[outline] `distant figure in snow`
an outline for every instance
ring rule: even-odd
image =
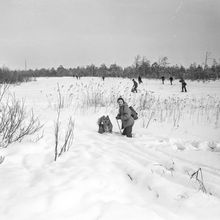
[[[165,78],[163,75],[161,78],[162,80],[162,84],[164,84]]]
[[[133,88],[132,86],[131,92],[136,92],[137,94],[137,90],[138,84],[135,80],[136,79],[132,79],[133,83]]]
[[[169,79],[170,81],[171,86],[172,85],[173,79],[173,77],[171,75]]]
[[[103,82],[105,79],[105,77],[103,75],[102,78]]]
[[[186,86],[187,84],[183,78],[182,78],[178,81],[181,82],[182,87],[182,91],[180,92],[187,92]]]
[[[119,112],[117,116],[116,117],[117,121],[119,118],[122,122],[122,128],[123,130],[122,135],[126,135],[126,136],[131,138],[132,136],[132,128],[134,124],[134,120],[132,116],[131,117],[131,112],[130,108],[129,108],[127,103],[125,102],[123,98],[119,97],[117,100],[117,102],[119,106]]]
[[[139,84],[143,83],[140,75],[139,74],[138,79]]]

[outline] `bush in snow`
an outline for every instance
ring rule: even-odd
[[[70,147],[72,144],[73,140],[74,122],[71,117],[69,119],[67,129],[65,133],[64,138],[63,144],[60,144],[61,134],[61,129],[60,116],[61,110],[63,107],[63,101],[60,90],[59,85],[58,86],[58,95],[57,114],[57,119],[55,123],[55,133],[54,131],[55,139],[55,156],[54,160],[56,161],[58,157],[62,155],[64,152],[68,151]]]
[[[39,120],[34,115],[32,111],[31,112],[27,112],[24,105],[24,101],[19,101],[14,98],[16,97],[8,97],[3,101],[7,88],[8,89],[7,85],[0,85],[0,102],[1,100],[0,109],[0,147],[6,148],[9,144],[14,142],[21,141],[25,136],[34,134],[35,132],[39,131],[42,126],[40,124]]]
[[[70,117],[68,124],[64,137],[64,140],[62,144],[60,142],[60,138],[61,126],[59,118],[60,117],[59,114],[56,122],[55,125],[55,133],[54,131],[55,137],[55,156],[54,160],[56,161],[58,157],[59,157],[65,152],[69,150],[70,146],[71,146],[73,141],[74,121]]]
[[[207,191],[204,185],[203,178],[202,169],[200,168],[192,174],[190,178],[191,180],[194,176],[196,180],[199,184],[199,191],[200,189],[203,193],[207,193]]]

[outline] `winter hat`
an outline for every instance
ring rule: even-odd
[[[117,102],[120,100],[124,101],[122,102],[124,103],[125,102],[123,98],[121,97],[120,96],[117,100]]]

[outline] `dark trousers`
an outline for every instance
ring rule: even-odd
[[[127,126],[129,127],[124,128],[122,135],[126,135],[128,137],[132,137],[132,126]]]
[[[182,92],[187,92],[186,86],[184,85],[182,85]]]
[[[131,88],[131,92],[136,92],[137,94],[137,85],[133,85],[132,90]]]

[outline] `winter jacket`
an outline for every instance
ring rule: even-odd
[[[129,126],[133,126],[134,122],[134,120],[132,116],[131,115],[131,111],[128,106],[126,102],[124,102],[124,103],[121,107],[120,105],[119,112],[119,113],[116,118],[119,119],[121,119],[122,123],[122,128],[125,128]]]
[[[138,84],[134,79],[133,84],[134,82],[133,87],[136,88],[138,87]]]

